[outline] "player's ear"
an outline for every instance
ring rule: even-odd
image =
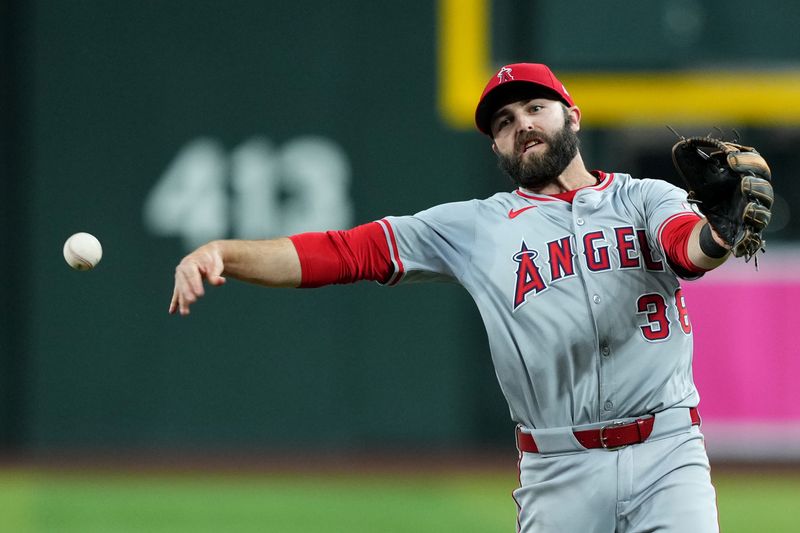
[[[570,128],[575,132],[579,132],[580,128],[581,111],[577,106],[567,107],[565,105],[565,112],[570,123]]]
[[[492,141],[492,145],[491,145],[493,152],[497,155],[499,155],[499,151],[495,141],[493,139]]]

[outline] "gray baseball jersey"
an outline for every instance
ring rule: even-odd
[[[443,204],[410,216],[381,219],[396,271],[387,284],[432,280],[455,281],[464,286],[475,300],[486,327],[495,370],[513,420],[529,428],[567,427],[661,411],[670,407],[695,407],[699,399],[691,374],[692,342],[691,328],[676,273],[670,268],[660,243],[660,234],[666,222],[680,216],[695,216],[682,190],[660,180],[635,179],[626,174],[602,174],[600,184],[579,190],[571,203],[552,197],[519,190],[497,194],[487,199]]]

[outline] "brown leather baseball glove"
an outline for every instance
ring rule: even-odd
[[[674,165],[689,189],[689,201],[694,202],[715,231],[731,248],[732,253],[737,257],[743,256],[748,260],[765,247],[762,232],[769,223],[774,196],[769,166],[764,159],[754,148],[710,137],[681,138],[673,147],[672,154]]]

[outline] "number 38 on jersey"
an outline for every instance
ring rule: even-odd
[[[687,335],[691,333],[691,325],[681,288],[677,288],[673,296],[674,301],[669,304],[661,293],[650,293],[642,295],[636,300],[637,313],[645,316],[647,323],[640,326],[641,333],[647,341],[659,341],[667,339],[670,335],[672,327],[680,327],[681,331]]]

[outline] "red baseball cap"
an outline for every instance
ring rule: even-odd
[[[511,102],[525,98],[542,97],[559,100],[571,107],[575,105],[571,97],[563,85],[546,65],[531,63],[519,63],[502,66],[498,71],[489,81],[482,94],[475,113],[475,121],[478,129],[483,133],[491,136],[491,117],[501,107]]]

